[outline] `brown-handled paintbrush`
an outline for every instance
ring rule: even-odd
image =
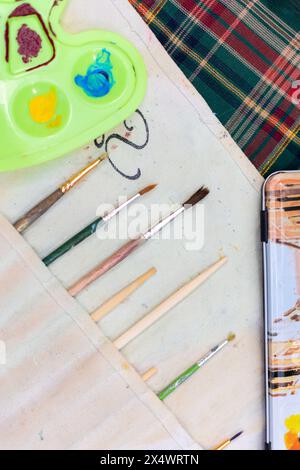
[[[77,281],[74,285],[69,288],[69,292],[72,296],[76,295],[94,281],[100,277],[123,260],[131,254],[136,249],[160,231],[168,224],[187,209],[187,208],[196,204],[206,197],[209,193],[209,190],[203,186],[175,211],[151,228],[145,233],[127,243],[108,258],[97,266],[91,271]]]
[[[102,162],[108,157],[107,153],[104,153],[65,182],[61,186],[48,196],[41,201],[18,220],[14,224],[15,229],[20,233],[24,232],[30,225],[40,217],[49,209],[63,196],[71,189],[90,172],[98,166]]]

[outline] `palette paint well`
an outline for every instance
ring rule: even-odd
[[[0,73],[2,92],[0,107],[0,123],[2,134],[2,143],[0,151],[0,172],[35,165],[56,158],[84,145],[98,136],[110,130],[131,115],[136,110],[144,96],[147,82],[145,66],[139,53],[133,45],[118,35],[105,31],[95,31],[69,35],[61,28],[60,19],[68,0],[33,0],[23,3],[0,0],[0,27],[5,33],[2,38],[5,57],[1,64]]]

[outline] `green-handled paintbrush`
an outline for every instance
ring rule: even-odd
[[[48,266],[77,245],[96,232],[97,228],[106,223],[120,212],[124,208],[143,195],[147,193],[156,187],[156,184],[148,186],[114,209],[106,215],[96,219],[91,223],[52,252],[42,260],[46,266]]]
[[[227,345],[227,344],[235,339],[235,334],[230,333],[224,341],[213,348],[198,361],[185,371],[177,377],[167,386],[160,392],[158,393],[158,397],[163,400],[172,393],[183,383],[199,370],[203,366],[213,357]]]

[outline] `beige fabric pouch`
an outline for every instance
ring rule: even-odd
[[[43,264],[31,248],[2,215],[0,221],[0,338],[6,349],[6,364],[0,367],[1,384],[0,391],[0,448],[6,449],[192,449],[200,448],[191,438],[168,409],[160,401],[90,318],[86,311],[73,299]]]

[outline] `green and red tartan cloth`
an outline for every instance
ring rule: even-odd
[[[300,137],[299,133],[300,87],[299,54],[300,32],[300,0],[129,0],[152,30],[170,55],[206,101],[236,142],[264,177],[274,171],[300,169]]]

